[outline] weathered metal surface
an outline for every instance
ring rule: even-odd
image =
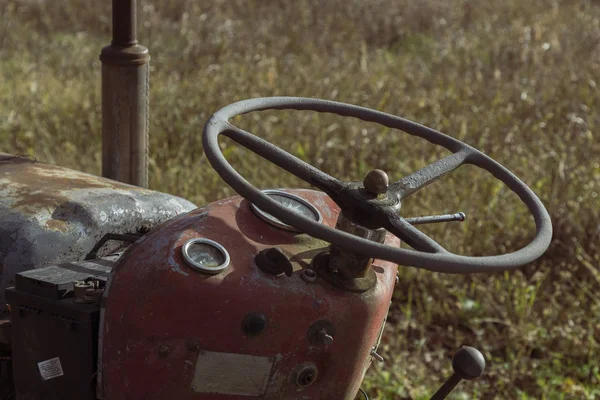
[[[112,44],[119,46],[128,46],[137,44],[137,0],[113,0],[112,3],[113,39]]]
[[[453,222],[462,222],[467,218],[464,212],[458,212],[460,213],[440,215],[406,218],[406,222],[412,225],[428,224],[432,223]]]
[[[106,233],[137,233],[151,228],[180,214],[196,208],[192,203],[183,199],[56,166],[0,153],[0,315],[4,306],[4,289],[14,284],[14,277],[16,273],[30,269],[82,259]],[[119,243],[111,242],[104,246],[104,254],[113,251]]]
[[[21,272],[15,276],[15,288],[19,291],[54,300],[60,300],[77,294],[76,283],[90,279],[105,284],[114,265],[120,256],[120,254],[111,255],[101,258],[83,261],[74,261],[58,265],[54,265]]]
[[[14,325],[12,345],[14,378],[18,399],[95,399],[94,383],[97,360],[97,343],[99,319],[99,300],[110,271],[121,254],[114,254],[101,259],[73,262],[25,271],[16,275],[15,287],[9,288],[6,292],[7,301],[11,304],[11,318]],[[53,365],[60,368],[61,376],[50,377]]]
[[[149,92],[149,53],[147,48],[138,44],[136,38],[137,0],[113,0],[113,37],[112,44],[102,49],[100,57],[102,64],[102,130],[103,134],[102,175],[108,178],[144,187],[148,186],[148,122]]]
[[[329,282],[344,290],[363,291],[369,290],[377,281],[372,268],[370,268],[373,258],[363,256],[350,251],[344,250],[333,244],[326,268],[321,269],[325,277],[329,277]],[[378,243],[384,243],[387,233],[386,229],[370,229],[355,223],[344,215],[343,210],[340,214],[335,228],[359,237],[374,241]]]
[[[266,357],[218,352],[200,350],[195,368],[194,374],[190,388],[193,392],[202,393],[224,394],[248,396],[255,396],[264,394],[274,361],[274,357]]]
[[[204,207],[170,221],[131,246],[113,269],[105,294],[101,327],[101,363],[99,393],[105,400],[117,400],[134,398],[155,399],[174,398],[178,399],[221,400],[247,399],[249,396],[221,394],[229,390],[223,386],[221,393],[200,393],[202,389],[191,390],[199,350],[274,359],[262,399],[354,400],[366,371],[372,360],[371,351],[377,344],[396,280],[397,265],[376,259],[372,266],[378,284],[362,294],[338,290],[320,277],[309,283],[302,278],[302,271],[308,269],[313,256],[328,249],[327,242],[277,228],[259,219],[251,210],[248,201],[236,196]],[[181,246],[196,236],[220,242],[230,252],[231,262],[227,269],[216,275],[203,274],[187,266],[181,254]],[[255,257],[261,250],[277,246],[293,265],[292,276],[266,274],[255,265]],[[307,190],[289,190],[318,207],[325,225],[334,227],[340,210],[325,193]],[[322,338],[311,343],[311,328],[319,321],[323,321]],[[399,241],[389,235],[387,244],[398,247]],[[314,372],[298,375],[308,365],[314,366]],[[248,315],[260,317],[248,328]],[[227,379],[221,379],[220,384],[227,385]]]
[[[99,320],[99,306],[95,304],[79,304],[74,297],[67,297],[57,300],[39,296],[18,290],[10,287],[6,292],[6,298],[13,310],[11,314],[12,326],[12,348],[14,383],[18,399],[28,399],[61,400],[70,399],[95,400],[93,387],[97,356],[96,348]]]

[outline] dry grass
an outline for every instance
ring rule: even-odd
[[[449,276],[403,268],[382,350],[388,360],[384,367],[372,370],[365,384],[374,399],[420,399],[429,396],[449,370],[449,354],[464,342],[481,348],[490,363],[486,377],[474,383],[461,384],[457,398],[555,399],[600,397],[600,270],[600,144],[598,129],[600,122],[600,7],[596,1],[536,1],[396,0],[245,0],[215,0],[208,2],[165,0],[142,2],[140,40],[152,51],[151,100],[151,188],[183,196],[201,204],[233,193],[211,169],[202,152],[200,134],[209,114],[232,101],[258,96],[291,95],[328,98],[363,105],[417,120],[482,149],[523,178],[545,202],[554,221],[555,237],[548,254],[533,265],[512,273],[474,276]],[[110,11],[103,2],[0,1],[0,150],[35,154],[39,159],[91,172],[100,172],[100,141],[99,50],[110,41]],[[443,151],[403,134],[362,122],[306,113],[275,112],[246,116],[238,123],[340,178],[359,180],[370,168],[384,168],[397,178],[441,156]],[[489,175],[467,166],[411,198],[403,208],[405,215],[466,211],[469,220],[461,225],[431,226],[426,230],[439,241],[464,254],[494,254],[519,247],[532,237],[532,222],[518,200]],[[251,181],[262,187],[307,186],[231,145],[225,154]]]

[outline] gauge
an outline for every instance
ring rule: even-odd
[[[263,193],[283,207],[295,213],[317,222],[321,222],[322,218],[317,208],[307,201],[295,195],[285,192],[277,190],[264,190]],[[268,223],[279,228],[296,232],[301,232],[298,229],[281,221],[281,220],[262,210],[253,204],[251,204],[252,210],[262,219]]]
[[[223,246],[216,242],[208,239],[200,238],[196,238],[188,241],[183,245],[182,252],[185,260],[189,266],[202,272],[213,274],[218,273],[229,266],[230,260],[229,254]]]

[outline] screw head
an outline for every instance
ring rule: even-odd
[[[389,187],[389,177],[383,170],[375,169],[368,172],[363,181],[363,185],[366,191],[374,195],[378,195],[386,193]]]
[[[468,346],[464,346],[458,350],[454,356],[452,362],[452,366],[455,373],[461,378],[467,380],[475,379],[481,376],[485,369],[485,359],[479,350]]]

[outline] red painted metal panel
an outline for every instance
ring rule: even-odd
[[[271,399],[317,399],[330,400],[353,399],[372,359],[370,352],[375,345],[390,303],[397,272],[397,265],[377,260],[372,264],[379,281],[374,288],[364,293],[353,293],[340,290],[320,279],[308,283],[300,277],[302,269],[309,268],[312,257],[327,248],[328,244],[307,236],[278,229],[262,221],[250,210],[248,202],[238,196],[214,203],[168,222],[130,247],[116,267],[104,301],[104,323],[102,327],[102,390],[105,399],[172,399],[225,400],[256,398]],[[195,393],[192,389],[197,360],[201,351],[268,357],[272,364],[264,394],[247,396],[213,393]],[[218,275],[206,275],[187,266],[181,254],[181,247],[188,240],[197,237],[212,239],[226,247],[231,257],[230,267]],[[295,270],[291,277],[269,275],[258,269],[253,258],[260,250],[277,245],[289,258]],[[334,226],[340,210],[324,193],[307,190],[289,190],[316,205],[323,217],[323,223]],[[312,323],[325,318],[336,328],[333,342],[330,346],[310,344],[307,334]],[[263,313],[267,319],[266,329],[256,336],[246,336],[242,329],[242,320],[251,312]],[[313,363],[319,371],[312,385],[302,388],[296,385],[294,371],[303,363]],[[239,372],[218,379],[244,386],[238,368],[231,368]],[[398,246],[398,240],[390,236],[386,242]]]

